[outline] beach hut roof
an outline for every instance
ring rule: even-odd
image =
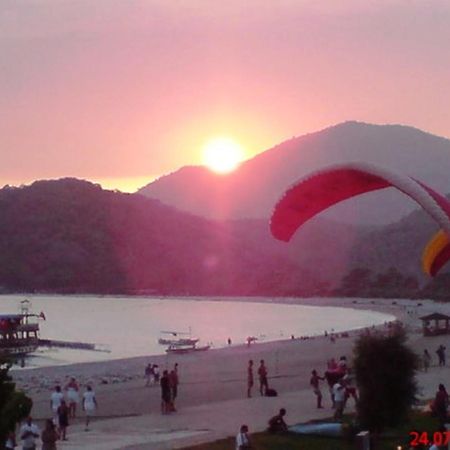
[[[450,316],[440,313],[433,313],[422,317],[420,317],[420,320],[424,321],[435,320],[450,320]]]

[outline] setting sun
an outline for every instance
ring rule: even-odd
[[[207,142],[203,149],[203,164],[213,171],[222,174],[231,172],[238,167],[243,158],[243,149],[238,143],[231,139],[227,138],[217,138]]]

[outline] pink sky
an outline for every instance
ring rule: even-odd
[[[157,0],[1,0],[0,6],[0,184],[18,184],[38,179],[71,176],[104,182],[106,186],[130,190],[184,165],[201,163],[201,148],[205,141],[216,136],[229,136],[243,145],[249,157],[291,137],[347,120],[410,125],[450,138],[450,59],[447,52],[450,39],[450,3],[446,0],[245,0],[239,1]]]

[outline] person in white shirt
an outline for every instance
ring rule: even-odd
[[[68,401],[69,405],[69,409],[70,417],[75,418],[76,414],[77,405],[79,404],[79,386],[74,377],[71,377],[70,382],[66,385],[65,389],[67,392]]]
[[[236,437],[236,450],[247,450],[252,448],[250,442],[248,435],[248,426],[246,425],[242,425],[239,432]]]
[[[92,389],[92,387],[88,385],[86,391],[83,395],[83,409],[85,412],[86,416],[85,431],[88,431],[89,429],[90,418],[94,415],[96,408],[97,410],[98,404],[95,396],[95,392]]]
[[[33,423],[31,415],[26,420],[26,421],[22,426],[20,430],[20,438],[22,441],[22,450],[36,450],[37,448],[36,443],[36,439],[39,438],[40,432],[39,428]]]
[[[61,405],[61,401],[64,399],[64,395],[61,391],[61,386],[57,385],[51,395],[50,404],[51,410],[52,408],[54,424],[59,427],[58,418],[58,409]]]
[[[343,414],[345,398],[345,388],[341,380],[338,380],[334,385],[332,389],[334,398],[335,408],[334,419],[341,419]]]

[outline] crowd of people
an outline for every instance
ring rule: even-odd
[[[20,429],[18,437],[22,442],[23,450],[37,449],[37,443],[42,440],[42,450],[55,450],[57,440],[67,440],[67,431],[70,421],[77,417],[80,400],[85,417],[85,431],[89,430],[90,421],[98,407],[95,393],[90,385],[85,386],[85,392],[81,395],[79,385],[73,376],[63,389],[57,384],[50,396],[51,419],[46,420],[44,430],[40,430],[31,417],[27,419]],[[331,405],[334,410],[334,420],[341,421],[347,402],[351,398],[357,403],[358,394],[353,382],[352,372],[345,356],[340,356],[338,360],[331,358],[327,363],[327,368],[322,375],[315,369],[311,371],[310,384],[316,400],[316,405],[318,409],[324,408],[321,382],[326,382],[330,395]],[[169,370],[163,370],[161,377],[158,365],[149,363],[144,369],[145,387],[159,386],[161,390],[161,414],[170,414],[177,411],[175,404],[178,394],[179,376],[177,363]],[[268,369],[264,360],[260,360],[257,369],[254,368],[254,361],[249,359],[247,369],[247,397],[252,397],[256,378],[258,385],[259,396],[268,396],[277,395],[276,391],[269,386]],[[440,383],[431,407],[433,413],[443,425],[447,420],[447,411],[449,404],[449,396],[444,385]],[[270,419],[268,425],[268,432],[280,432],[287,431],[287,426],[284,420],[287,411],[283,408],[278,413]],[[248,434],[248,425],[242,425],[236,439],[236,449],[242,450],[252,448]],[[445,367],[446,361],[445,346],[440,345],[435,352],[437,356],[437,365]],[[423,369],[427,371],[431,367],[432,359],[429,351],[425,349],[422,356]],[[5,448],[13,450],[17,446],[15,433],[10,433]]]
[[[50,396],[50,407],[52,418],[45,420],[45,426],[42,432],[34,422],[31,416],[28,417],[20,428],[18,438],[22,442],[22,450],[36,450],[40,439],[42,443],[42,450],[56,450],[56,442],[59,440],[67,440],[67,430],[70,420],[77,416],[77,411],[80,400],[80,389],[76,379],[72,377],[63,390],[60,385],[56,385]],[[85,431],[89,431],[90,418],[95,414],[98,404],[95,393],[90,385],[87,385],[85,391],[81,396],[82,409],[85,415]],[[16,432],[10,432],[4,447],[9,450],[16,448],[17,444]]]
[[[332,407],[335,410],[333,419],[338,420],[342,419],[343,413],[348,400],[351,396],[354,400],[356,404],[358,400],[358,396],[356,388],[353,384],[353,377],[350,369],[347,364],[347,357],[341,356],[338,362],[333,358],[327,362],[327,369],[323,376],[319,375],[316,369],[312,370],[311,374],[310,383],[317,401],[317,408],[323,408],[322,400],[323,398],[322,391],[320,387],[320,381],[327,381],[330,394]]]

